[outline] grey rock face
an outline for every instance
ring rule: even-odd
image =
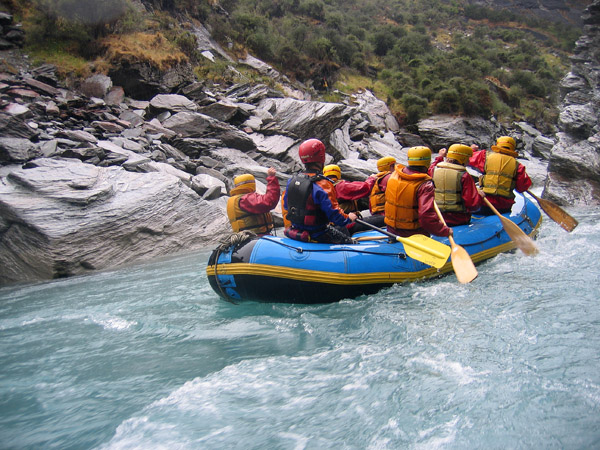
[[[0,237],[0,284],[18,281],[53,278],[83,273],[90,270],[110,267],[136,260],[202,247],[217,230],[225,227],[225,220],[221,210],[202,200],[176,177],[161,172],[147,173],[133,173],[117,167],[102,168],[72,160],[35,159],[26,169],[10,166],[3,167],[0,188],[0,216],[4,219]]]
[[[553,148],[549,157],[548,177],[545,186],[544,195],[560,204],[573,204],[596,205],[600,204],[600,168],[598,163],[600,155],[600,0],[595,0],[589,6],[584,15],[584,35],[578,40],[570,71],[561,83],[563,97],[559,119],[559,127],[561,132],[557,134],[558,140]]]

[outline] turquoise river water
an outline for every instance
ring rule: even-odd
[[[571,235],[545,217],[537,242],[541,253],[534,258],[518,253],[502,254],[478,266],[479,277],[470,285],[460,285],[452,274],[438,280],[394,286],[375,295],[315,306],[247,303],[236,305],[223,301],[210,289],[205,273],[209,250],[92,275],[0,289],[0,449],[532,449],[600,449],[600,210],[569,210],[581,223]]]

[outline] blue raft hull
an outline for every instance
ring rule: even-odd
[[[406,256],[402,242],[392,243],[376,230],[355,235],[354,237],[383,237],[383,240],[366,240],[356,244],[335,245],[299,242],[286,237],[266,236],[215,250],[211,254],[206,271],[209,282],[214,291],[227,301],[236,302],[247,300],[264,302],[313,304],[334,302],[344,299],[377,292],[396,283],[401,283],[437,277],[454,271],[450,260],[439,270]],[[500,253],[513,250],[515,246],[504,230],[498,217],[494,216],[474,216],[470,225],[454,227],[454,238],[457,244],[465,248],[475,263],[489,259]],[[512,213],[503,215],[518,225],[526,234],[535,237],[542,221],[541,212],[533,202],[518,194]],[[439,241],[449,246],[448,238],[433,237]]]

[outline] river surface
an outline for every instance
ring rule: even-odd
[[[349,449],[600,449],[600,210],[569,210],[581,223],[571,235],[545,217],[537,244],[541,254],[531,258],[519,253],[502,254],[478,266],[479,277],[470,285],[460,285],[452,274],[438,280],[394,286],[375,295],[315,306],[248,303],[236,305],[221,300],[210,288],[205,273],[209,250],[81,277],[0,289],[0,449]]]

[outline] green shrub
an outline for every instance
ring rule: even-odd
[[[460,110],[460,106],[459,102],[460,96],[457,90],[451,88],[449,89],[445,89],[439,92],[435,97],[433,104],[433,109],[435,113],[439,114],[443,114],[458,113]]]

